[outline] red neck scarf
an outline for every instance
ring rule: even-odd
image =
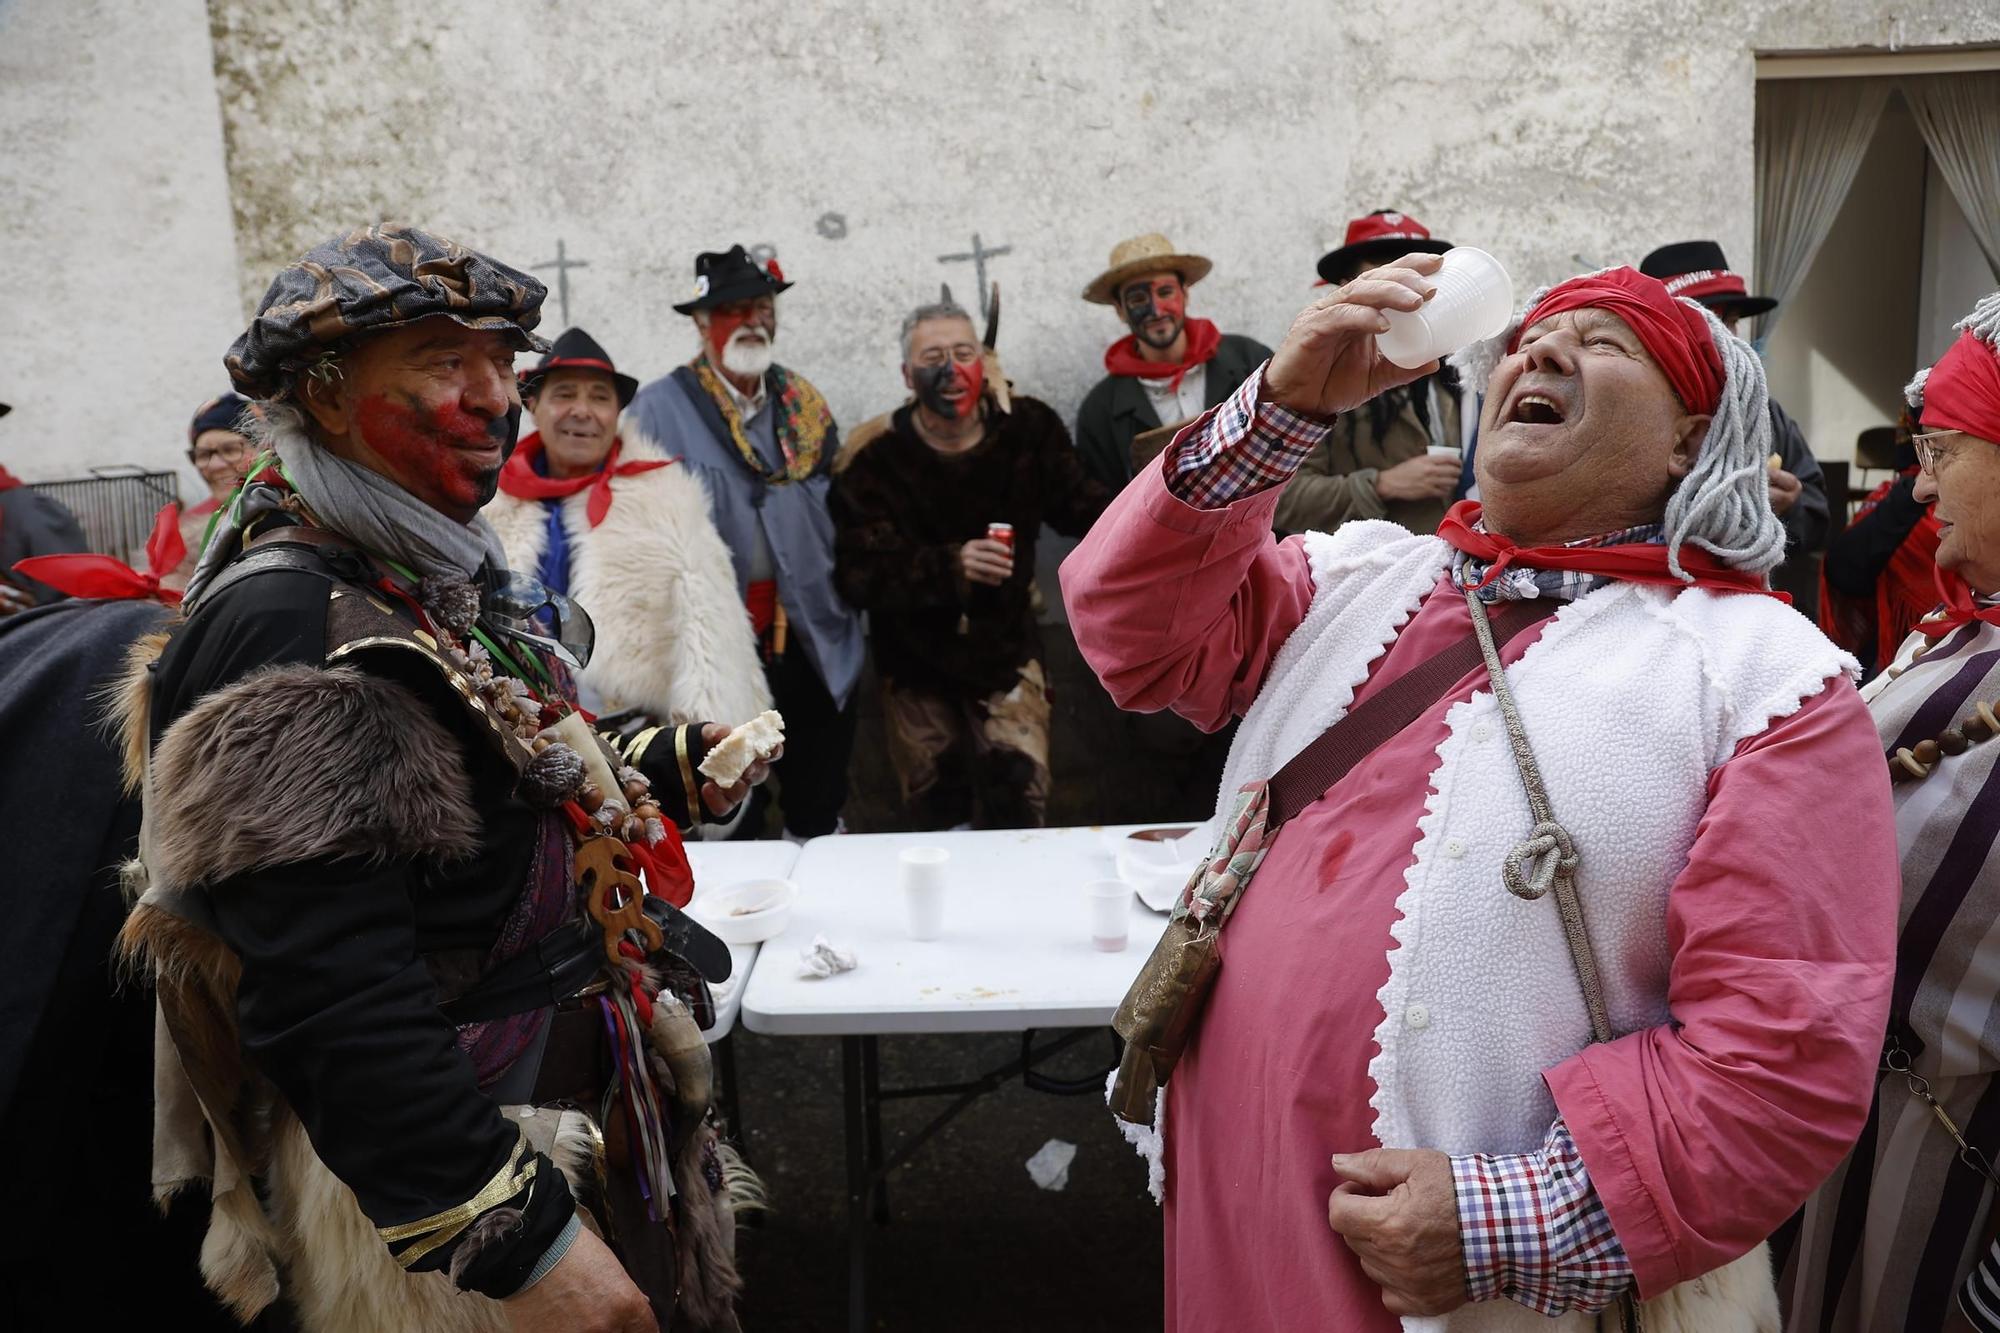
[[[72,597],[123,600],[154,598],[168,605],[178,605],[183,595],[179,591],[161,587],[161,577],[172,572],[186,556],[186,545],[179,532],[180,506],[171,503],[160,508],[147,543],[148,571],[143,573],[110,556],[92,553],[65,554],[31,557],[15,562],[15,571]]]
[[[614,477],[631,476],[670,466],[678,459],[619,462],[623,440],[616,440],[602,467],[595,473],[569,478],[544,477],[534,469],[534,460],[542,455],[544,446],[537,431],[521,441],[501,472],[499,488],[515,498],[543,500],[569,497],[588,488],[591,493],[586,504],[586,515],[590,528],[599,526],[610,510],[613,497],[611,482]]]
[[[1212,321],[1190,317],[1184,324],[1187,341],[1186,358],[1178,362],[1146,360],[1138,353],[1136,335],[1129,334],[1113,343],[1104,354],[1105,369],[1112,375],[1151,379],[1170,378],[1170,387],[1176,391],[1187,371],[1212,359],[1218,350],[1222,335]]]
[[[1510,565],[1549,570],[1570,570],[1631,582],[1681,588],[1695,586],[1722,592],[1761,593],[1789,602],[1789,596],[1768,589],[1764,576],[1728,566],[1707,551],[1688,546],[1681,548],[1681,564],[1693,582],[1677,577],[1668,566],[1668,547],[1661,543],[1632,543],[1598,546],[1553,546],[1523,547],[1498,534],[1475,530],[1483,512],[1478,502],[1468,500],[1455,503],[1444,519],[1437,534],[1457,550],[1491,565],[1478,586],[1484,587]]]
[[[1615,315],[1634,331],[1690,413],[1713,413],[1720,400],[1726,374],[1705,315],[1695,304],[1672,297],[1663,283],[1626,266],[1567,280],[1555,287],[1529,312],[1508,342],[1508,353],[1517,351],[1521,331],[1552,315],[1584,308],[1602,308]]]
[[[2000,625],[2000,604],[1979,606],[1968,584],[1958,574],[1935,568],[1935,584],[1944,607],[1917,623],[1915,629],[1933,641],[1975,620],[1990,625]]]
[[[19,488],[25,484],[7,469],[4,465],[0,465],[0,492]]]
[[[1923,390],[1922,426],[1926,431],[1955,430],[1989,441],[2000,443],[2000,352],[1966,330],[1932,369]]]

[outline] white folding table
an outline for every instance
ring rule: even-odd
[[[742,997],[742,1021],[752,1032],[777,1035],[837,1035],[842,1038],[849,1216],[849,1328],[866,1328],[866,1213],[886,1217],[885,1177],[966,1105],[1017,1075],[1044,1091],[1099,1092],[1102,1078],[1064,1086],[1034,1073],[1034,1062],[1106,1026],[1167,920],[1131,899],[1129,943],[1123,952],[1101,952],[1091,944],[1086,882],[1117,875],[1104,829],[1058,829],[831,836],[809,842],[791,872],[801,891],[788,931],[764,944]],[[1018,1031],[1024,1035],[1021,1058],[964,1084],[885,1090],[879,1086],[879,1035]],[[943,936],[927,943],[909,938],[898,855],[920,845],[949,850]],[[879,1114],[881,1101],[912,1096],[951,1096],[948,1108],[885,1160]],[[819,935],[859,956],[858,969],[817,981],[800,976],[799,955]],[[1038,1049],[1032,1046],[1036,1028],[1079,1028]]]

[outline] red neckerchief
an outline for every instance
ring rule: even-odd
[[[1991,625],[2000,625],[2000,605],[1979,607],[1968,584],[1958,575],[1936,567],[1934,582],[1944,606],[1915,625],[1916,630],[1931,639],[1935,640],[1974,620]]]
[[[1186,358],[1179,362],[1153,361],[1145,359],[1138,354],[1136,335],[1129,334],[1113,343],[1104,354],[1104,365],[1108,374],[1153,379],[1170,377],[1170,387],[1176,391],[1187,371],[1212,359],[1218,350],[1222,335],[1214,322],[1205,319],[1191,318],[1185,321],[1184,328],[1188,339]]]
[[[1679,560],[1690,580],[1675,575],[1668,566],[1668,547],[1662,543],[1626,543],[1602,546],[1523,547],[1498,534],[1475,530],[1483,512],[1478,502],[1466,500],[1451,506],[1437,534],[1456,549],[1490,565],[1478,587],[1489,583],[1512,564],[1547,570],[1573,570],[1624,581],[1682,588],[1695,585],[1716,591],[1758,593],[1789,601],[1789,596],[1769,590],[1763,576],[1727,566],[1709,552],[1685,545]]]
[[[180,506],[171,503],[160,508],[146,546],[149,569],[143,573],[110,556],[92,553],[65,554],[31,557],[15,562],[14,571],[72,597],[121,600],[156,599],[168,605],[177,605],[183,596],[179,591],[161,587],[160,578],[177,568],[186,555],[186,545],[179,532]]]
[[[534,469],[534,462],[543,452],[544,445],[537,432],[521,440],[501,472],[499,488],[515,498],[543,500],[569,497],[588,488],[591,492],[585,507],[589,527],[596,528],[608,514],[613,498],[611,482],[614,477],[631,476],[669,466],[678,459],[636,461],[621,463],[622,440],[616,439],[602,467],[595,473],[564,479],[542,476]]]
[[[209,498],[205,499],[184,512],[183,517],[189,518],[206,516],[216,511],[219,507],[219,502],[212,494]]]
[[[16,489],[24,485],[21,479],[10,472],[4,465],[0,465],[0,492]]]

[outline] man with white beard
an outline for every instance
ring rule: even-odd
[[[805,378],[773,361],[777,296],[789,287],[774,259],[759,263],[740,245],[696,256],[694,295],[673,309],[692,318],[702,344],[696,359],[642,389],[628,408],[627,434],[644,434],[680,460],[704,482],[714,524],[731,550],[737,582],[759,640],[775,706],[786,718],[785,756],[772,767],[787,836],[800,839],[836,831],[847,791],[847,770],[855,729],[853,697],[864,654],[858,614],[834,590],[833,525],[827,507],[831,463],[840,447],[836,427],[823,397]],[[763,822],[754,807],[741,827],[752,834]]]

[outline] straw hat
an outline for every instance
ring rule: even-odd
[[[1095,304],[1116,305],[1116,292],[1124,283],[1143,274],[1162,271],[1173,271],[1179,274],[1184,286],[1191,286],[1207,275],[1213,266],[1210,260],[1198,255],[1178,252],[1166,236],[1158,233],[1149,233],[1120,242],[1111,252],[1109,266],[1084,289],[1082,298]]]

